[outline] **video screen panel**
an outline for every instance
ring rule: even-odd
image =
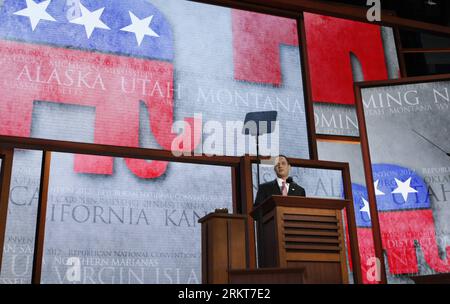
[[[243,121],[249,112],[276,111],[277,118],[273,132],[260,137],[260,153],[266,155],[284,154],[293,157],[307,159],[309,155],[301,61],[296,20],[179,0],[129,1],[95,0],[4,0],[0,9],[0,91],[0,134],[14,136],[168,150],[174,153],[239,156],[256,153],[256,137],[243,134]],[[227,208],[231,211],[231,170],[227,168],[86,155],[54,153],[52,158],[42,283],[201,283],[200,254],[200,228],[196,220],[216,208]],[[20,257],[32,261],[35,219],[31,214],[27,219],[16,223],[7,232],[12,241],[31,240]],[[5,252],[1,283],[30,282],[31,269],[16,271]],[[40,170],[41,158],[28,150],[14,157],[31,171]],[[35,212],[38,199],[10,210],[9,218]],[[15,186],[39,185],[39,174],[28,175],[20,170]],[[24,201],[35,191],[31,188],[11,195],[15,200]],[[89,255],[96,253],[113,254],[121,251],[113,262],[107,257]],[[81,276],[70,276],[76,265],[81,266]],[[150,256],[147,264],[139,267],[138,260]],[[100,258],[97,266],[91,258]]]
[[[393,28],[367,23],[309,13],[305,13],[305,21],[306,40],[308,44],[308,56],[312,90],[312,99],[314,103],[315,129],[318,134],[352,136],[359,137],[358,122],[355,107],[355,101],[353,87],[354,82],[391,79],[400,78],[400,72]]]
[[[408,277],[412,275],[426,275],[450,272],[449,256],[450,236],[448,225],[450,210],[448,204],[450,187],[449,166],[450,141],[448,136],[450,95],[450,81],[443,80],[420,83],[378,86],[361,90],[369,143],[383,246],[387,256],[388,282],[412,282]],[[367,190],[359,184],[360,191],[354,191],[355,199],[367,199]],[[360,228],[371,227],[371,220],[363,218],[359,223]],[[368,252],[374,249],[366,248]]]

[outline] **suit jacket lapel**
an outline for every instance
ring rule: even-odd
[[[281,194],[281,189],[279,187],[276,178],[273,182],[273,188],[274,192],[273,190],[274,195],[281,195],[282,193]]]
[[[288,191],[288,195],[291,195],[293,191],[293,188],[292,183],[290,183]]]
[[[290,183],[289,186],[288,195],[290,195],[294,193],[297,187],[296,186],[294,183],[295,182]]]

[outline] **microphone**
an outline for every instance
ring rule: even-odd
[[[293,182],[293,178],[292,177],[288,177],[286,180],[286,183],[292,183]]]

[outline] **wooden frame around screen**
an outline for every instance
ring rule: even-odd
[[[236,157],[222,156],[208,156],[204,155],[194,156],[175,156],[169,151],[160,150],[78,143],[53,140],[0,136],[0,148],[2,147],[9,153],[11,162],[8,168],[12,169],[12,161],[13,149],[18,148],[43,151],[42,159],[35,242],[33,258],[32,283],[36,284],[40,283],[45,235],[45,224],[48,188],[49,183],[51,152],[73,153],[142,159],[147,159],[230,167],[231,171],[233,207],[235,212],[246,215],[248,226],[247,233],[248,241],[249,269],[256,269],[256,255],[255,236],[253,226],[253,218],[249,215],[253,208],[252,175],[252,164],[258,162],[257,158],[253,156]],[[344,188],[344,195],[346,200],[353,200],[351,186],[349,167],[347,163],[313,160],[291,159],[292,165],[300,167],[335,170],[341,171]],[[353,206],[347,209],[349,230],[355,231],[355,233],[350,233],[352,261],[354,266],[354,283],[362,283],[362,278],[357,241]],[[7,208],[9,197],[9,191],[2,191],[2,207]],[[4,213],[5,218],[4,223],[5,227],[0,227],[0,236],[5,236],[6,224],[6,209]],[[4,178],[1,182],[9,182],[1,189],[9,189],[10,178]],[[0,238],[0,246],[3,246],[3,240]]]
[[[383,87],[404,85],[445,81],[450,80],[450,74],[443,75],[415,77],[380,81],[360,82],[354,83],[354,90],[355,92],[357,116],[361,141],[361,148],[363,160],[366,186],[368,194],[369,206],[372,225],[372,231],[374,242],[376,255],[382,264],[381,271],[382,278],[386,280],[386,269],[384,265],[384,257],[383,252],[381,232],[378,214],[372,169],[369,144],[366,125],[361,91],[366,88]]]
[[[369,23],[415,30],[421,30],[450,35],[450,27],[412,20],[399,17],[394,14],[390,11],[381,9],[381,21],[371,22],[367,21],[367,11],[369,7],[365,8],[339,3],[333,3],[317,0],[189,0],[191,1],[230,7],[232,8],[241,9],[282,16],[286,17],[295,18],[302,12],[307,12]]]
[[[10,185],[11,179],[13,160],[13,149],[9,148],[4,148],[0,146],[0,157],[2,160],[0,171],[0,272],[1,272],[5,234],[6,230],[9,198]]]

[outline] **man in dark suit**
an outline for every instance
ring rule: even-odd
[[[285,155],[279,155],[275,160],[274,170],[277,176],[278,177],[274,180],[260,185],[255,201],[255,205],[259,204],[269,197],[273,195],[294,196],[305,196],[305,191],[302,187],[295,183],[289,175],[291,167],[289,161]]]

